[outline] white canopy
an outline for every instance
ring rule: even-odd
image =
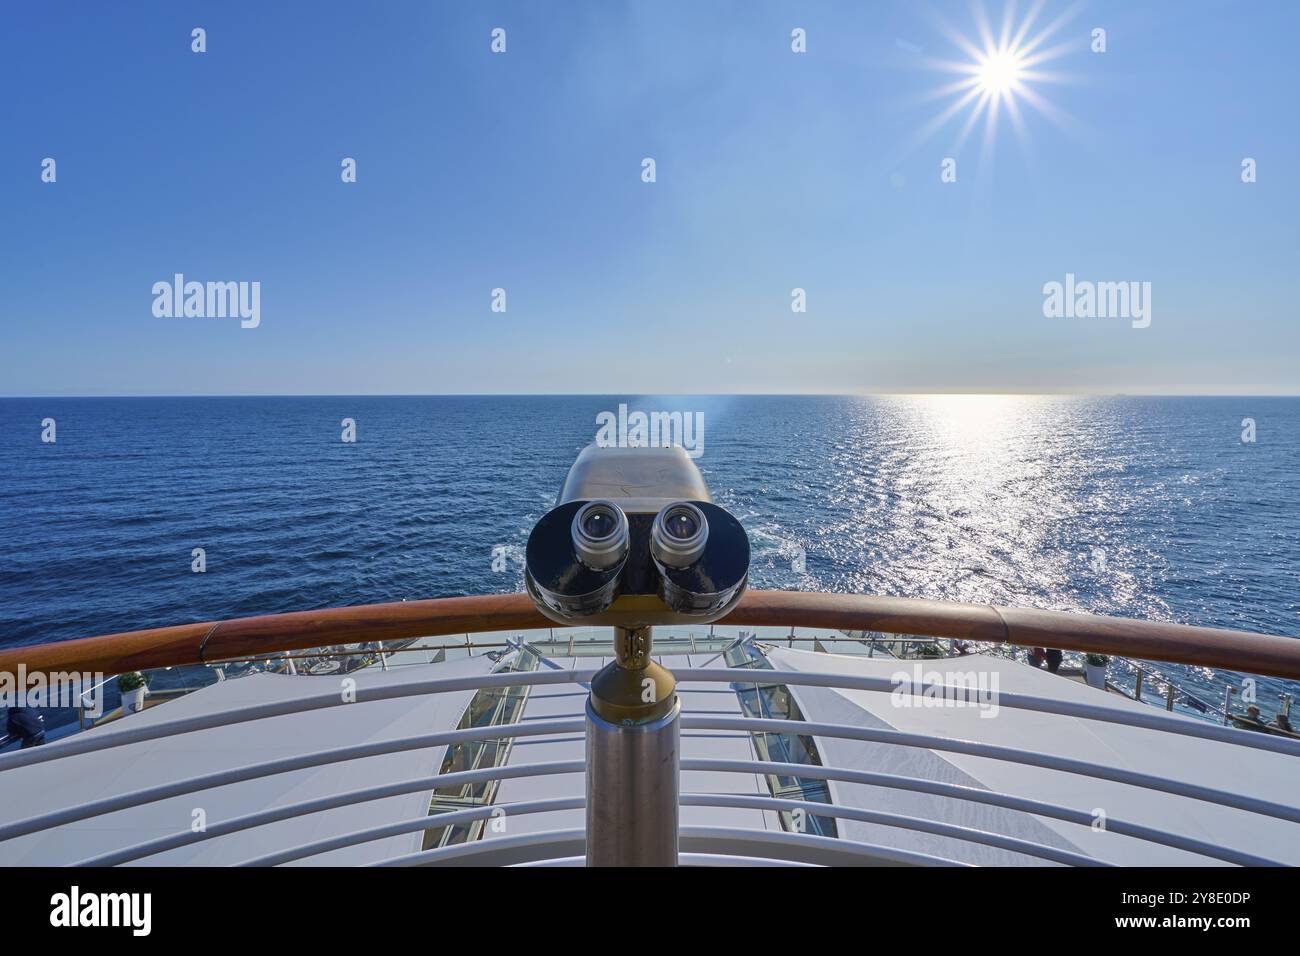
[[[1109,723],[1003,707],[897,706],[888,693],[790,686],[806,720],[882,728],[975,741],[1074,758],[1294,805],[1300,780],[1296,758],[1225,743]],[[823,764],[951,782],[1033,799],[1164,830],[1295,865],[1300,863],[1300,826],[1269,817],[1142,788],[1007,761],[886,744],[817,737]],[[1137,866],[1210,865],[1218,861],[1100,829],[956,799],[833,781],[830,792],[836,804],[889,811],[979,828],[1089,855],[1105,862]],[[983,655],[924,661],[853,657],[776,648],[768,656],[777,669],[893,678],[900,671],[912,676],[914,664],[933,672],[981,673],[1001,691],[1081,702],[1123,711],[1152,712],[1150,707],[1020,663]],[[839,821],[841,836],[983,864],[1043,862],[1026,856],[966,842],[879,825]]]
[[[55,810],[178,780],[336,747],[454,729],[473,693],[466,691],[352,704],[230,725],[68,757],[4,771],[4,798],[0,802],[0,822],[7,823]],[[440,770],[446,747],[440,746],[337,763],[231,784],[91,818],[0,843],[0,865],[61,865],[190,829],[200,810],[209,825],[237,816],[369,786],[433,775]],[[306,815],[218,837],[141,859],[145,865],[227,865],[298,845],[391,822],[416,818],[428,811],[431,789]],[[340,688],[340,678],[260,674],[219,682],[180,698],[90,730],[76,739],[251,705],[311,696]],[[358,689],[408,681],[488,673],[493,662],[484,656],[443,663],[353,672]],[[334,851],[304,860],[312,864],[355,865],[419,850],[423,833],[412,833]]]
[[[467,691],[342,706],[236,724],[5,770],[0,823],[199,775],[341,746],[454,729],[474,693]],[[893,729],[1049,753],[1293,804],[1298,776],[1294,757],[1162,732],[1000,706],[900,706],[889,693],[789,686],[807,721]],[[822,764],[935,780],[1015,795],[1173,832],[1292,864],[1300,864],[1300,828],[1291,823],[1138,787],[983,757],[815,735]],[[0,864],[62,865],[190,829],[199,810],[209,823],[359,788],[435,775],[447,750],[441,746],[338,763],[232,784],[92,818],[0,843]],[[831,781],[833,802],[977,828],[1125,865],[1205,865],[1211,859],[1079,824],[943,796]],[[139,861],[151,865],[223,865],[382,824],[420,818],[429,810],[431,789],[297,817],[168,851]],[[769,660],[778,669],[890,678],[917,665],[950,681],[949,672],[981,675],[999,691],[1082,702],[1121,711],[1151,712],[1147,706],[1000,658],[981,655],[916,663],[768,648]],[[262,674],[223,682],[86,733],[91,736],[338,689],[340,677],[296,677]],[[1043,862],[1027,855],[905,829],[839,819],[840,837],[973,863],[1001,865]],[[359,687],[489,672],[491,659],[476,658],[353,673]],[[681,758],[753,759],[756,755],[748,732],[683,730]],[[530,688],[521,721],[583,716],[586,690],[573,684]],[[304,863],[342,865],[363,863],[419,851],[423,834],[416,832],[309,857]],[[510,747],[508,764],[583,759],[582,733],[519,738]],[[584,794],[581,773],[504,780],[496,804]],[[681,683],[683,712],[740,716],[740,703],[729,685]],[[755,774],[683,772],[682,791],[768,795],[766,782]],[[681,823],[780,829],[775,813],[756,810],[684,807]],[[575,810],[512,817],[506,833],[583,827],[584,812]],[[670,668],[717,666],[717,654],[680,654],[660,658]],[[544,660],[541,667],[598,667],[599,657]],[[744,670],[745,681],[763,680],[761,670]]]

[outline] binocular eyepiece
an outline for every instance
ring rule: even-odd
[[[548,617],[560,624],[584,623],[636,627],[692,621],[707,622],[722,616],[739,600],[747,581],[750,545],[743,527],[728,511],[713,503],[703,476],[681,448],[602,448],[592,445],[581,451],[562,487],[558,505],[540,519],[530,535],[526,552],[526,587],[536,606]]]
[[[706,517],[697,506],[688,502],[676,502],[665,507],[657,514],[652,526],[650,547],[652,556],[659,567],[682,569],[690,567],[703,555],[707,541],[709,528]]]
[[[614,502],[601,500],[585,503],[575,513],[570,530],[574,552],[578,561],[593,571],[605,571],[622,564],[628,552],[629,544],[629,525],[626,515]]]

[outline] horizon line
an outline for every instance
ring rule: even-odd
[[[746,391],[718,392],[604,392],[399,392],[265,393],[257,392],[203,393],[29,394],[2,394],[0,400],[132,399],[241,398],[497,398],[584,398],[640,395],[658,397],[837,397],[841,398],[950,396],[1098,398],[1300,398],[1300,391],[1284,392],[1143,392],[1119,391],[939,391],[918,389],[904,390],[841,392],[768,392]]]

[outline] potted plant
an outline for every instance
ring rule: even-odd
[[[120,674],[117,679],[118,688],[121,694],[123,714],[131,714],[137,712],[143,708],[145,696],[147,692],[147,680],[144,674],[138,671]]]
[[[1110,659],[1105,655],[1094,653],[1087,653],[1084,659],[1084,671],[1087,684],[1098,689],[1105,690],[1106,670]]]

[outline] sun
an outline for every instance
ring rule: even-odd
[[[1000,49],[982,56],[978,62],[977,82],[979,90],[988,94],[1002,96],[1016,91],[1025,73],[1024,56],[1014,49]]]
[[[945,107],[918,131],[909,148],[915,148],[942,130],[956,128],[951,148],[958,151],[982,119],[984,127],[984,149],[991,151],[999,121],[1005,116],[1023,143],[1026,134],[1025,107],[1072,134],[1075,121],[1039,91],[1044,84],[1072,82],[1075,78],[1043,67],[1048,63],[1080,49],[1079,33],[1063,29],[1077,13],[1077,4],[1044,25],[1038,21],[1046,0],[1034,0],[1023,19],[1016,16],[1014,0],[1007,0],[999,30],[990,25],[982,0],[974,0],[975,34],[969,37],[936,14],[931,17],[960,53],[959,58],[918,57],[918,66],[948,74],[949,80],[941,87],[921,97],[922,101],[947,100]]]

